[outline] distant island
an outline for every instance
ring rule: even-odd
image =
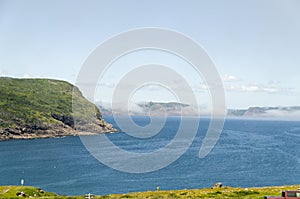
[[[198,111],[203,116],[208,116],[211,112],[205,107],[200,107],[199,111],[197,107],[187,104],[175,102],[143,102],[131,104],[128,111],[121,107],[126,107],[120,103],[119,105],[117,104],[113,112],[110,104],[106,103],[97,102],[98,107],[102,111],[103,115],[110,115],[115,114],[120,115],[127,114],[135,116],[147,115],[151,114],[153,116],[161,116],[165,114],[165,113],[170,116],[193,116],[198,115]],[[255,118],[294,119],[300,119],[300,106],[289,106],[287,107],[280,106],[276,107],[250,107],[246,109],[227,109],[227,117],[236,118]]]
[[[77,87],[67,82],[58,80],[48,79],[20,79],[4,77],[0,77],[0,140],[17,139],[23,139],[42,138],[68,136],[93,134],[116,131],[112,126],[104,121],[98,108],[92,103],[85,99]],[[77,104],[75,113],[73,110],[72,101]]]

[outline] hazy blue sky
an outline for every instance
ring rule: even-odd
[[[213,0],[202,1],[134,0],[80,1],[56,0],[0,0],[0,75],[18,77],[46,77],[66,80],[74,83],[81,66],[91,51],[104,41],[121,32],[137,28],[148,27],[160,27],[178,31],[192,38],[204,48],[212,59],[224,81],[227,105],[229,107],[241,108],[251,106],[300,105],[300,80],[299,76],[300,58],[300,0],[250,0],[246,1],[232,0],[217,1]],[[150,99],[150,93],[148,89],[139,99]],[[101,95],[97,97],[103,101],[107,100],[107,96]],[[185,70],[185,66],[179,66],[177,70]],[[108,90],[114,86],[102,85]],[[115,67],[110,76],[117,71],[118,67]],[[206,99],[200,104],[209,104]],[[161,98],[165,101],[169,100],[167,96]],[[206,90],[199,83],[199,89]],[[112,78],[110,84],[114,83]]]

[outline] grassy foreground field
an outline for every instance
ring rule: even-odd
[[[92,198],[109,199],[134,198],[139,198],[143,199],[146,198],[150,199],[179,198],[187,198],[220,199],[224,199],[228,198],[233,199],[263,199],[264,196],[269,195],[280,196],[282,191],[287,190],[295,190],[300,188],[300,185],[292,185],[290,186],[267,187],[255,188],[235,188],[229,187],[213,189],[208,188],[188,190],[153,191],[143,192],[130,193],[126,194],[113,194],[106,196],[95,196]],[[0,198],[25,198],[16,195],[19,193],[23,192],[27,195],[24,197],[29,198],[35,197],[37,198],[52,199],[56,198],[60,199],[67,198],[69,199],[74,198],[86,198],[83,196],[61,196],[54,193],[44,191],[38,188],[26,186],[2,186],[0,189]]]

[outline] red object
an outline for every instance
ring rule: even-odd
[[[282,196],[265,196],[264,199],[300,199],[300,190],[296,190],[298,191],[284,191],[282,192]]]

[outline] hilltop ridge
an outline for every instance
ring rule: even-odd
[[[18,79],[14,78],[0,77],[0,140],[15,139],[45,138],[50,137],[54,137],[91,134],[116,131],[112,126],[104,121],[98,108],[92,103],[85,99],[77,87],[65,81],[49,79]],[[76,103],[75,112],[74,111],[73,103]]]

